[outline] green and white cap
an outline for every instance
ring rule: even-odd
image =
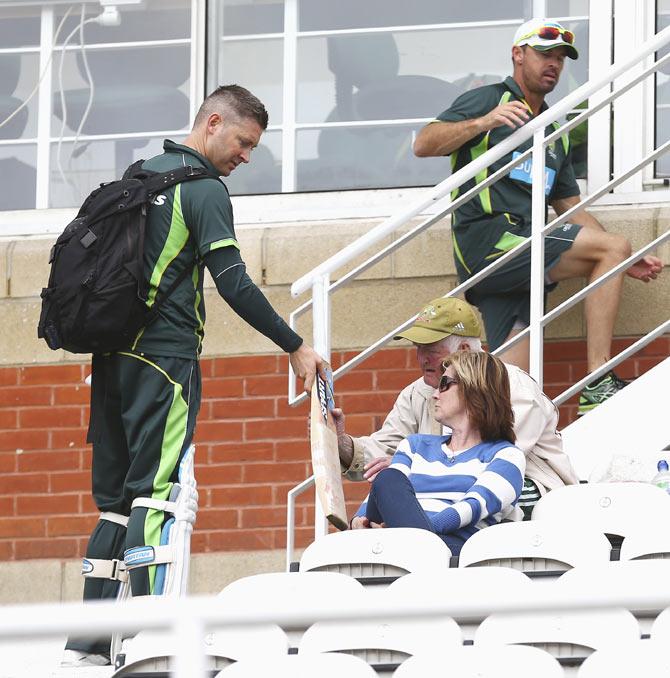
[[[550,19],[536,18],[528,21],[521,25],[517,30],[514,37],[513,46],[519,46],[528,45],[537,51],[545,51],[559,47],[564,47],[568,57],[575,60],[580,56],[574,44],[575,36],[573,32],[565,28],[559,23]]]

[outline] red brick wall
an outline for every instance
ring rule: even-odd
[[[203,359],[203,400],[196,435],[200,508],[192,545],[195,552],[281,548],[285,545],[286,491],[311,474],[307,436],[307,405],[291,409],[287,404],[286,357],[273,355]],[[90,448],[85,444],[89,389],[82,381],[89,371],[88,365],[0,367],[0,561],[47,557],[74,558],[83,554],[89,531],[97,521],[97,511],[90,497]],[[413,349],[388,348],[375,355],[336,383],[337,401],[347,415],[347,430],[354,435],[369,433],[380,425],[402,387],[418,376]],[[545,390],[553,397],[586,374],[584,341],[562,341],[545,345]],[[656,340],[618,370],[622,377],[636,377],[670,354],[670,338]],[[302,546],[312,540],[313,490],[298,500],[296,543]],[[346,483],[346,493],[353,507],[367,490],[363,483]],[[575,398],[561,410],[562,427],[575,417]],[[332,358],[335,367],[353,354],[335,353]],[[616,340],[616,351],[630,344],[632,340]]]

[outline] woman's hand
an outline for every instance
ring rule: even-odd
[[[382,528],[384,528],[386,524],[382,523],[381,524],[372,522],[365,516],[355,516],[351,522],[351,528],[354,529]]]

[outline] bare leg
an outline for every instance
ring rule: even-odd
[[[527,372],[529,369],[529,336],[519,341],[515,345],[501,353],[497,355],[503,362],[515,365]],[[509,340],[521,332],[521,329],[512,329],[507,337],[505,341]]]
[[[557,281],[586,276],[589,283],[610,270],[630,255],[631,249],[629,242],[622,236],[584,227],[577,236],[571,249],[562,254],[558,262],[549,272],[550,280]],[[623,278],[623,274],[614,277],[589,294],[585,301],[585,314],[587,330],[587,358],[589,371],[593,371],[611,358],[611,344],[614,325],[619,307]]]

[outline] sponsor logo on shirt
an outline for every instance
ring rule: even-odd
[[[510,172],[509,177],[517,181],[527,184],[532,184],[532,167],[533,165],[532,158],[528,158],[520,163]],[[556,176],[556,170],[545,166],[544,170],[545,186],[545,194],[549,195],[553,186]],[[521,155],[519,151],[514,151],[512,158],[515,159]]]

